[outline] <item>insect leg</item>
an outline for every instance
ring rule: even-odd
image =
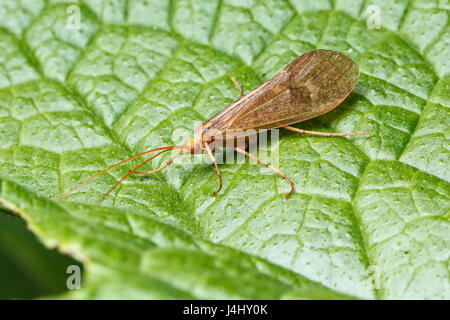
[[[234,83],[239,90],[240,96],[239,98],[242,98],[243,94],[243,91],[241,86],[236,79],[232,76],[230,76],[231,81]]]
[[[310,131],[297,128],[289,126],[288,126],[281,127],[291,131],[303,134],[307,134],[323,136],[347,136],[362,135],[371,136],[371,134],[369,133],[330,133],[322,132]]]
[[[216,171],[219,177],[219,182],[220,184],[218,190],[213,193],[213,196],[217,195],[220,191],[222,187],[222,179],[220,171],[218,167],[218,165],[214,156],[208,144],[204,144],[206,150],[208,154],[215,166]]]
[[[262,160],[250,153],[240,148],[236,147],[234,149],[238,152],[243,154],[251,158],[264,165],[276,173],[284,178],[290,183],[291,187],[291,191],[287,194],[286,193],[286,198],[288,198],[294,191],[294,185],[291,179],[284,173],[278,169],[272,166],[268,163]]]

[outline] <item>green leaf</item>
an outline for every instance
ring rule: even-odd
[[[0,203],[23,217],[31,228],[48,247],[56,246],[84,262],[83,288],[61,297],[70,298],[204,298],[295,299],[378,298],[449,299],[450,213],[450,154],[448,140],[450,132],[450,49],[449,6],[445,1],[330,0],[238,0],[35,1],[31,4],[9,0],[0,6]],[[279,167],[295,182],[296,192],[290,199],[283,198],[289,187],[285,181],[254,164],[220,164],[225,187],[216,198],[210,196],[218,184],[213,167],[205,163],[191,164],[183,161],[148,179],[133,175],[100,205],[96,203],[107,190],[139,162],[135,160],[90,182],[63,200],[49,201],[110,165],[147,149],[177,143],[180,134],[193,133],[194,121],[204,121],[236,99],[240,93],[228,77],[232,74],[247,92],[268,79],[302,53],[318,48],[339,49],[357,62],[362,73],[357,88],[341,106],[326,115],[297,125],[301,128],[333,132],[372,132],[371,138],[316,137],[281,131],[279,145],[269,145],[269,154],[279,154]],[[80,29],[67,27],[70,5],[77,5],[81,12]],[[378,7],[380,28],[368,28]],[[154,169],[167,157],[146,166]]]

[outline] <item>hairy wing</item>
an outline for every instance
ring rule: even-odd
[[[351,92],[357,84],[359,77],[359,68],[352,60],[339,52],[327,50],[315,50],[302,55],[282,70],[274,77],[229,106],[203,125],[205,128],[210,127],[218,131],[255,128],[260,129],[274,128],[307,120],[328,112],[340,104]]]

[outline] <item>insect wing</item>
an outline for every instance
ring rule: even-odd
[[[282,70],[275,76],[228,107],[204,124],[204,128],[211,127],[218,131],[246,129],[265,129],[279,127],[307,120],[328,112],[339,105],[351,92],[357,84],[359,77],[359,68],[351,59],[339,52],[328,50],[315,50],[302,55]]]

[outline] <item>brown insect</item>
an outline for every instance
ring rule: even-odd
[[[246,151],[245,146],[237,144],[238,138],[246,138],[264,130],[279,128],[284,128],[294,132],[325,136],[371,135],[367,133],[328,133],[309,131],[296,128],[289,125],[310,119],[326,113],[338,106],[354,89],[359,79],[359,68],[351,59],[339,52],[328,50],[315,50],[300,56],[272,78],[244,96],[242,96],[242,89],[233,77],[230,78],[240,90],[240,99],[236,101],[197,128],[194,138],[181,145],[168,146],[149,150],[113,165],[90,178],[71,190],[54,199],[66,196],[95,178],[118,166],[152,152],[159,151],[157,154],[146,160],[132,170],[119,181],[102,197],[101,201],[121,183],[132,174],[154,174],[169,166],[180,153],[194,154],[207,153],[214,164],[219,178],[219,189],[214,192],[214,196],[222,189],[222,179],[217,162],[213,153],[231,141],[235,151],[255,160],[269,168],[287,180],[291,186],[291,191],[286,195],[286,199],[294,192],[294,184],[283,172]],[[152,160],[161,155],[172,150],[176,151],[172,156],[169,161],[157,169],[149,172],[143,172],[137,171]],[[252,129],[252,133],[248,133],[248,129]]]

